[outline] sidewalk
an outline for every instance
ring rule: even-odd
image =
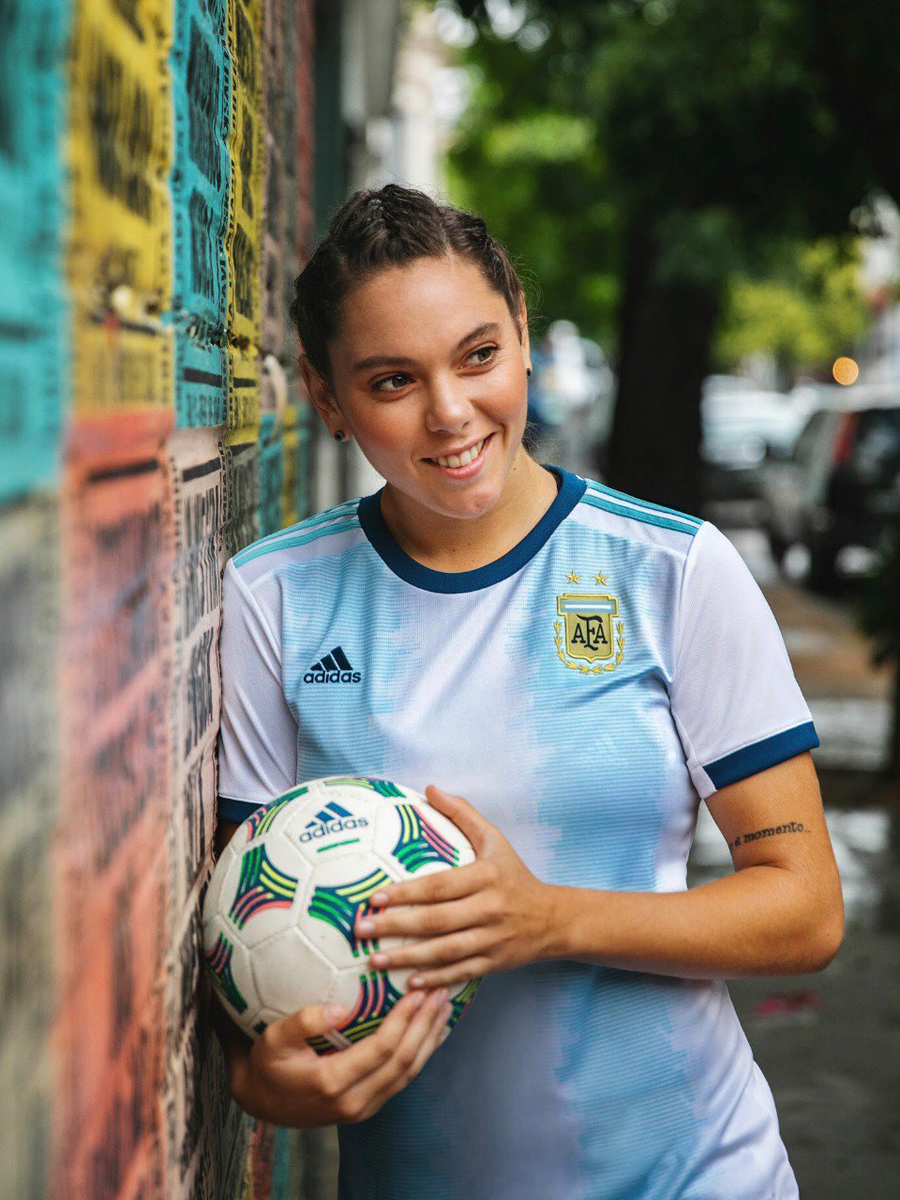
[[[814,975],[729,981],[729,990],[755,1056],[774,1093],[783,1135],[804,1200],[886,1200],[900,1191],[900,864],[900,811],[858,806],[873,792],[874,770],[882,764],[889,726],[891,671],[872,667],[864,639],[857,633],[848,607],[812,595],[775,577],[761,533],[745,529],[728,533],[761,584],[780,624],[798,681],[811,707],[822,745],[815,753],[828,823],[844,889],[847,929],[840,953],[825,971]],[[691,886],[730,872],[731,862],[723,839],[703,804],[689,870]]]

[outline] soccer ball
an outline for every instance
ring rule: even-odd
[[[405,992],[412,969],[372,971],[365,963],[370,953],[414,940],[409,938],[357,939],[353,929],[360,914],[371,911],[369,897],[390,883],[475,862],[474,850],[460,830],[413,789],[386,780],[335,776],[305,782],[258,809],[237,829],[216,864],[207,889],[203,909],[203,959],[224,1008],[253,1040],[272,1022],[310,1004],[338,1004],[350,1014],[337,1029],[307,1040],[319,1055],[342,1049],[373,1032]],[[452,1009],[447,1028],[453,1028],[473,998],[479,981],[475,979],[450,987]]]

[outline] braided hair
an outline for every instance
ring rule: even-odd
[[[403,265],[419,258],[457,255],[478,265],[489,285],[505,299],[521,341],[518,313],[523,287],[504,244],[491,236],[482,217],[436,202],[423,191],[390,183],[378,188],[355,191],[334,215],[325,236],[295,281],[290,313],[306,356],[319,375],[330,383],[332,376],[327,344],[338,332],[342,304],[350,292],[384,268]]]

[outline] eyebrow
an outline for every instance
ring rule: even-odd
[[[400,365],[406,366],[415,365],[415,360],[400,356],[371,356],[357,362],[351,369],[356,372],[373,368]],[[454,348],[453,353],[458,352],[469,342],[477,338],[490,334],[499,337],[502,331],[500,325],[496,322],[486,322],[477,327],[460,339]]]

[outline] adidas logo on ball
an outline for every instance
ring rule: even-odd
[[[300,837],[300,842],[307,842],[316,839],[325,837],[343,830],[368,826],[367,818],[359,817],[354,817],[338,803],[331,801],[306,826]]]
[[[356,683],[361,681],[361,672],[353,670],[352,666],[340,646],[336,646],[320,660],[314,664],[303,676],[303,683]]]

